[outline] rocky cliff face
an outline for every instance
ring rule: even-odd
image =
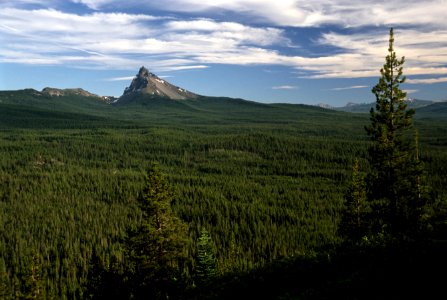
[[[129,94],[135,92],[140,92],[144,89],[145,89],[150,85],[149,82],[149,72],[145,67],[141,67],[138,73],[134,79],[132,81],[130,86],[125,88],[123,95]]]
[[[131,83],[129,87],[126,88],[123,94],[118,101],[120,101],[128,99],[139,94],[146,94],[153,95],[170,98],[170,99],[177,100],[189,99],[198,97],[198,95],[181,88],[173,85],[166,81],[158,77],[143,66],[140,69],[138,73]]]

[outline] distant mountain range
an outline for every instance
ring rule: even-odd
[[[318,106],[328,109],[331,109],[341,111],[357,113],[368,113],[371,108],[375,108],[375,102],[369,103],[359,103],[361,104],[349,102],[346,106],[340,107],[333,107],[326,104],[319,104]],[[447,101],[437,101],[439,102],[427,100],[413,99],[410,98],[405,100],[407,102],[408,108],[411,108],[419,110],[424,107],[435,105],[435,106],[440,103],[445,103]]]
[[[161,111],[171,112],[177,110],[195,112],[207,112],[211,115],[224,112],[231,113],[241,112],[258,114],[262,112],[269,114],[268,111],[284,112],[285,110],[312,113],[340,113],[344,112],[359,113],[368,113],[375,103],[360,104],[350,103],[343,107],[336,108],[325,104],[318,104],[319,107],[293,104],[264,104],[246,100],[221,97],[209,97],[199,95],[174,85],[150,72],[143,65],[128,86],[124,89],[123,95],[118,98],[111,96],[100,96],[79,88],[67,89],[45,88],[41,91],[29,89],[14,91],[0,91],[0,104],[4,107],[12,105],[23,107],[30,107],[34,109],[57,110],[67,112],[86,113],[92,115],[101,114],[105,109],[104,105],[109,106],[122,106],[145,107]],[[438,102],[414,99],[408,99],[408,107],[417,109],[417,117],[428,117],[432,118],[447,117],[447,102]]]

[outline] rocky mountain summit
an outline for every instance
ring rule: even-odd
[[[165,97],[175,100],[180,100],[197,98],[198,95],[176,86],[171,84],[152,73],[147,70],[143,65],[137,74],[132,81],[129,87],[126,87],[122,96],[119,98],[118,102],[126,101],[133,98],[138,95],[142,94],[146,94],[158,96]]]

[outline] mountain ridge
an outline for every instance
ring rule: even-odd
[[[357,113],[367,113],[374,104],[357,104],[350,106],[356,109],[347,110],[319,105],[313,105],[278,103],[264,103],[242,99],[226,97],[211,97],[196,95],[196,97],[184,99],[180,101],[164,96],[145,93],[132,93],[132,97],[125,99],[126,100],[109,96],[100,96],[80,88],[59,89],[46,87],[41,92],[31,88],[19,90],[0,91],[0,104],[29,106],[33,107],[52,108],[62,108],[76,111],[93,109],[98,110],[102,110],[106,106],[118,106],[123,107],[127,106],[140,107],[172,107],[172,104],[176,102],[181,103],[185,102],[183,106],[189,106],[198,107],[202,106],[212,110],[228,109],[230,106],[232,110],[241,110],[245,111],[261,107],[270,109],[276,107],[290,108],[295,107],[304,107],[313,108],[318,111]],[[417,112],[417,116],[421,114],[426,116],[445,115],[446,111],[447,101],[438,102],[425,100],[414,100],[409,105],[410,108],[416,108]]]
[[[124,107],[128,107],[127,111],[134,110],[141,114],[147,113],[149,109],[154,113],[158,112],[174,115],[180,112],[190,119],[199,113],[208,113],[216,117],[225,119],[232,114],[238,114],[237,118],[244,114],[258,114],[263,117],[278,113],[278,109],[284,111],[295,111],[301,114],[305,111],[310,114],[317,113],[345,112],[352,113],[368,113],[375,103],[359,104],[349,103],[344,107],[338,108],[329,106],[322,103],[315,105],[300,105],[296,104],[284,105],[277,103],[264,103],[242,99],[237,99],[225,97],[210,97],[199,95],[174,85],[160,78],[142,66],[129,85],[124,91],[121,97],[101,96],[80,88],[70,88],[62,89],[46,87],[40,91],[29,89],[14,91],[0,91],[0,104],[7,105],[19,105],[47,110],[57,110],[67,112],[80,112],[92,115],[99,115],[108,114],[112,111],[104,106],[118,106],[124,109],[114,110],[114,115],[119,112],[126,114]],[[447,113],[444,105],[433,105],[441,102],[413,99],[407,99],[409,108],[416,108],[426,117],[445,116]],[[275,116],[281,118],[281,114]],[[420,110],[425,107],[429,108]]]
[[[375,107],[375,102],[367,103],[358,103],[348,102],[345,106],[341,107],[330,107],[330,109],[333,109],[338,111],[342,111],[356,113],[367,113],[371,110],[370,109]],[[408,106],[408,108],[417,109],[441,102],[445,102],[443,101],[437,101],[417,99],[410,98],[405,100]]]

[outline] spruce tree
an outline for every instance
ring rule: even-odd
[[[202,229],[199,237],[197,243],[197,261],[195,273],[196,282],[199,284],[204,284],[214,277],[217,273],[217,261],[215,256],[211,238],[210,235],[206,229]]]
[[[368,207],[367,203],[365,181],[359,170],[359,163],[356,159],[353,168],[352,179],[349,187],[345,195],[345,206],[339,226],[339,234],[348,241],[352,242],[356,242],[358,241],[367,234],[367,223],[366,216],[368,212]]]
[[[412,234],[417,229],[422,209],[425,204],[421,179],[422,175],[422,166],[417,153],[417,143],[414,138],[413,121],[414,110],[408,109],[405,100],[406,94],[399,86],[406,81],[403,72],[404,57],[398,59],[394,50],[394,33],[391,27],[390,32],[388,53],[383,67],[380,71],[381,77],[378,83],[372,90],[376,97],[376,109],[371,108],[370,115],[371,124],[365,128],[372,141],[369,150],[369,160],[371,167],[371,172],[367,178],[368,194],[368,199],[371,203],[373,210],[374,230],[398,235],[403,234]]]
[[[127,243],[127,258],[130,269],[130,277],[129,282],[131,282],[133,293],[132,297],[138,298],[165,299],[173,296],[178,290],[184,259],[184,250],[186,243],[187,229],[185,224],[173,213],[171,206],[174,196],[173,191],[165,175],[159,171],[158,166],[154,164],[146,176],[146,185],[138,200],[143,216],[142,225],[129,236]]]

